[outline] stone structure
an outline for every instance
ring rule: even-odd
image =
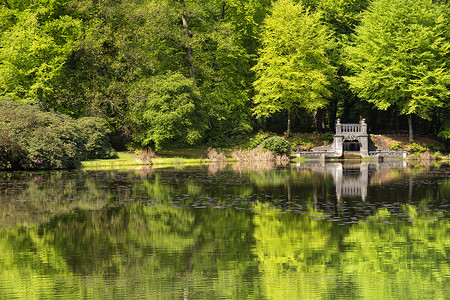
[[[406,158],[406,151],[392,151],[388,148],[376,147],[371,140],[367,129],[367,125],[364,118],[361,123],[349,124],[341,124],[338,118],[336,126],[336,132],[332,144],[328,146],[312,148],[312,151],[297,152],[297,156],[301,156],[305,158],[314,159],[341,158],[347,156],[359,156],[363,158],[374,158],[378,159],[387,158]]]

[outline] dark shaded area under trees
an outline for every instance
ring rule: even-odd
[[[124,0],[120,1],[66,0],[0,0],[0,97],[18,102],[37,103],[44,110],[53,110],[74,118],[95,117],[102,119],[113,131],[112,140],[116,147],[130,146],[157,149],[176,146],[206,144],[215,147],[226,147],[237,141],[239,137],[261,130],[279,133],[323,131],[333,130],[337,117],[343,122],[356,122],[365,117],[372,133],[408,131],[409,120],[415,134],[438,136],[446,141],[450,137],[448,89],[450,83],[449,60],[450,38],[448,1],[406,0],[345,1],[333,0],[265,0],[261,1],[227,0]]]

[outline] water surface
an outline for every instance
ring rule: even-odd
[[[0,173],[0,299],[7,299],[331,299],[450,299],[450,215],[450,169],[446,167],[408,167],[403,161],[389,164],[359,163],[305,163],[284,168],[211,165],[207,167],[176,169],[117,171],[70,171]]]

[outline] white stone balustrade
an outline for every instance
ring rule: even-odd
[[[336,129],[336,133],[337,135],[344,134],[350,134],[354,135],[354,136],[359,134],[366,135],[367,133],[367,124],[365,123],[365,119],[362,119],[361,123],[359,124],[341,124],[339,119],[337,120]]]

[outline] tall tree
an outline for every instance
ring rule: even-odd
[[[257,63],[253,69],[256,73],[257,78],[254,83],[254,87],[257,93],[254,99],[255,106],[254,113],[257,117],[269,116],[275,112],[283,110],[288,112],[287,136],[290,134],[290,113],[296,106],[311,112],[325,106],[328,102],[327,98],[330,94],[329,87],[330,78],[334,75],[334,69],[330,64],[326,51],[332,47],[326,27],[321,21],[321,14],[317,12],[311,12],[300,3],[296,3],[292,0],[280,0],[274,3],[271,14],[266,18],[262,34],[262,46]]]
[[[53,86],[63,67],[66,60],[74,45],[75,41],[80,36],[81,26],[80,21],[64,13],[64,1],[50,1],[46,4],[36,1],[3,1],[4,5],[0,7],[0,96],[7,96],[17,100],[38,101],[47,102],[54,94]]]
[[[180,143],[193,145],[203,138],[205,129],[207,128],[205,114],[201,107],[200,94],[192,78],[187,78],[180,73],[155,76],[145,79],[133,84],[131,92],[129,96],[130,106],[130,124],[133,131],[133,139],[145,147],[153,148],[158,151],[172,143]]]
[[[346,48],[347,58],[347,63],[355,75],[346,77],[351,88],[358,94],[360,98],[374,104],[378,109],[385,110],[392,107],[402,115],[408,115],[409,131],[409,139],[414,140],[412,116],[416,115],[424,119],[430,119],[433,110],[443,106],[449,94],[450,75],[448,54],[450,49],[450,44],[448,39],[449,27],[448,20],[441,8],[430,0],[375,0],[363,15],[361,24],[357,28],[351,45]]]

